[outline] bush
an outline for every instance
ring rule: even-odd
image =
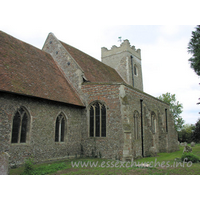
[[[182,161],[186,161],[187,162],[191,161],[192,163],[196,163],[200,161],[199,157],[197,156],[192,153],[184,153],[181,158]]]
[[[33,171],[33,164],[34,160],[32,158],[28,158],[25,162],[25,166],[23,174],[26,175],[31,175]]]

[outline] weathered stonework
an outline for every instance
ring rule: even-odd
[[[68,101],[60,101],[59,96],[61,92],[54,96],[53,100],[42,95],[42,91],[46,91],[50,93],[55,90],[52,79],[51,87],[49,87],[47,91],[45,83],[37,77],[37,81],[41,81],[41,89],[36,87],[40,92],[41,97],[30,95],[31,86],[30,82],[26,88],[22,88],[26,93],[20,93],[7,90],[0,88],[1,95],[0,98],[0,152],[8,152],[10,156],[10,165],[21,165],[28,157],[33,157],[36,162],[41,162],[79,156],[79,155],[90,156],[127,161],[144,156],[150,156],[155,155],[160,152],[170,152],[178,150],[178,137],[174,127],[173,118],[169,110],[169,105],[143,92],[143,87],[141,61],[141,51],[130,45],[129,41],[125,40],[120,47],[113,46],[111,50],[102,47],[102,62],[98,61],[86,54],[60,41],[51,33],[50,33],[41,52],[33,49],[29,55],[33,60],[37,58],[37,54],[42,54],[46,51],[45,56],[38,57],[42,60],[45,58],[49,63],[53,63],[53,65],[48,64],[44,67],[43,61],[41,67],[45,68],[44,73],[50,69],[50,66],[54,67],[54,73],[57,73],[58,77],[64,77],[64,82],[61,89]],[[90,136],[90,107],[96,102],[105,106],[106,112],[106,137],[102,137]],[[13,121],[14,117],[17,111],[21,106],[28,114],[28,127],[25,143],[11,143]],[[62,113],[66,120],[64,127],[64,142],[55,142],[55,134],[57,117]],[[10,76],[13,84],[11,88],[15,88],[15,84],[14,78],[9,68],[5,65],[4,67],[6,75]],[[24,79],[19,87],[27,81],[29,74],[23,74]],[[30,70],[38,68],[29,65]],[[19,71],[20,67],[19,65],[15,73]],[[32,52],[36,52],[33,59]],[[65,85],[65,81],[72,86]],[[12,39],[13,44],[17,39]],[[16,42],[18,46],[22,42]],[[11,56],[7,56],[8,61]],[[70,90],[72,94],[68,96]]]
[[[91,156],[92,152],[92,150],[96,150],[96,152],[100,152],[103,158],[122,158],[122,154],[123,138],[121,122],[120,108],[119,93],[119,85],[101,85],[95,84],[95,85],[87,83],[89,84],[83,84],[82,89],[86,96],[88,96],[88,101],[86,107],[87,124],[85,133],[82,137],[82,142],[84,150],[85,155],[87,156]],[[101,138],[97,137],[93,138],[89,137],[89,106],[93,101],[98,101],[102,102],[106,105],[107,111],[107,118],[106,125],[107,129],[106,136],[105,138]]]
[[[0,175],[8,175],[9,169],[9,157],[10,157],[8,153],[6,152],[0,152]]]
[[[128,40],[124,40],[124,42],[119,46],[121,47],[113,46],[109,51],[107,48],[103,47],[101,50],[101,56],[102,62],[106,64],[115,69],[119,73],[126,83],[130,85],[139,90],[143,91],[142,69],[141,66],[141,50],[139,49],[135,50],[135,46],[131,46]],[[135,75],[135,71],[136,69],[136,73]]]
[[[23,163],[26,158],[30,157],[30,156],[34,158],[35,162],[39,162],[61,158],[65,158],[69,155],[71,156],[80,155],[81,141],[81,135],[84,130],[82,128],[82,124],[84,124],[84,120],[82,117],[83,110],[70,105],[38,99],[31,98],[22,96],[5,93],[1,93],[0,102],[1,107],[0,118],[3,119],[3,123],[5,126],[1,125],[1,130],[3,134],[4,138],[0,140],[0,152],[4,152],[4,151],[9,149],[10,159],[10,165],[18,165]],[[14,115],[17,109],[22,106],[29,112],[30,118],[30,125],[28,129],[27,138],[27,143],[19,143],[13,144],[11,143],[12,123]],[[55,143],[55,126],[56,118],[60,112],[64,113],[67,119],[66,130],[64,138],[64,142]]]
[[[82,144],[87,155],[91,155],[92,151],[91,149],[96,149],[97,152],[101,152],[103,158],[112,158],[119,157],[124,160],[130,160],[139,157],[152,155],[151,148],[153,147],[156,153],[161,152],[170,152],[178,150],[177,139],[177,134],[174,130],[172,116],[168,113],[166,122],[165,115],[165,110],[169,110],[169,105],[147,94],[143,93],[128,86],[118,84],[102,85],[88,83],[82,86],[83,92],[89,97],[88,105],[94,101],[99,101],[104,102],[107,107],[107,133],[106,138],[89,138],[89,129],[87,132],[82,139]],[[136,110],[139,114],[138,122],[139,136],[136,140],[134,134],[134,119],[133,115]],[[156,119],[156,132],[152,131],[150,116],[152,111],[155,113]],[[143,111],[141,114],[141,105],[140,100],[143,99]],[[87,119],[89,119],[89,115],[88,106],[87,107]],[[143,127],[141,125],[141,116],[143,121]],[[142,128],[143,128],[143,144],[142,141]],[[89,128],[89,120],[87,126]],[[106,151],[111,148],[113,150]],[[142,147],[143,149],[143,155],[142,152]]]

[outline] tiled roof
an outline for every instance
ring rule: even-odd
[[[67,81],[61,72],[53,59],[50,54],[47,53],[30,45],[19,40],[1,31],[0,32],[0,90],[5,91],[31,96],[72,104],[80,106],[84,106],[83,105],[79,97],[74,90]]]
[[[61,43],[70,54],[75,60],[82,69],[83,69],[85,77],[86,77],[88,81],[98,83],[124,83],[123,79],[120,76],[116,71],[116,70],[110,67],[96,59],[73,47],[60,41]]]

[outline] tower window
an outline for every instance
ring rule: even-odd
[[[134,67],[134,75],[137,76],[137,68],[135,64]]]
[[[90,107],[90,112],[89,110],[90,116],[90,137],[106,137],[106,106],[99,102],[94,102]]]

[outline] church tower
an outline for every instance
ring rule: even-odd
[[[129,41],[128,40],[124,40],[120,46],[120,47],[115,46],[115,44],[109,51],[107,48],[103,47],[101,49],[101,58],[102,62],[115,69],[120,75],[127,84],[132,86],[133,87],[142,91],[143,91],[142,69],[141,66],[141,51],[142,50],[138,49],[136,51],[135,46],[131,46]]]

